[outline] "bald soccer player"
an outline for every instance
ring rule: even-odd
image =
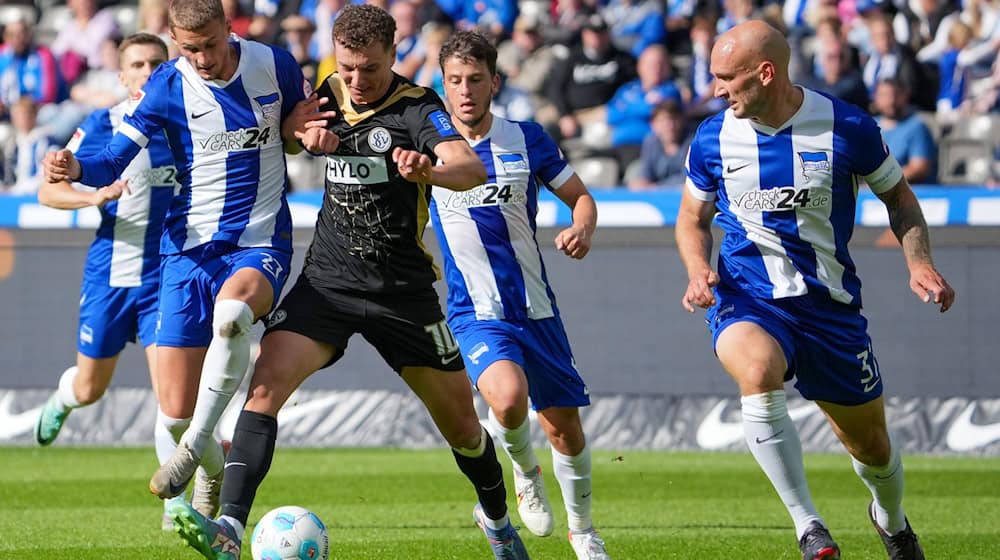
[[[793,379],[802,397],[815,401],[850,454],[856,471],[873,496],[867,512],[891,560],[924,559],[923,552],[902,508],[903,474],[899,450],[890,440],[885,421],[882,380],[861,307],[860,283],[847,246],[853,230],[858,179],[863,178],[888,209],[892,230],[900,242],[910,274],[910,288],[923,302],[937,305],[942,313],[951,307],[956,294],[933,266],[927,227],[917,201],[898,164],[883,143],[877,123],[856,107],[791,83],[788,73],[789,47],[783,35],[763,22],[750,20],[721,35],[711,52],[711,72],[716,77],[715,95],[727,101],[730,108],[706,120],[698,129],[689,152],[686,184],[676,226],[677,242],[690,279],[681,304],[691,313],[698,307],[709,309],[706,317],[719,361],[739,386],[746,443],[792,517],[803,559],[839,559],[840,550],[814,506],[805,479],[801,443],[787,409],[784,382]],[[715,214],[724,234],[716,272],[709,263],[713,242],[710,227]]]

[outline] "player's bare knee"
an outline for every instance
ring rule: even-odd
[[[214,307],[213,314],[213,330],[215,335],[227,338],[235,338],[249,333],[253,323],[253,312],[245,302],[239,300],[225,299],[217,302]]]
[[[873,467],[882,467],[888,465],[891,459],[891,446],[887,434],[881,433],[877,433],[873,431],[860,441],[856,441],[851,454],[860,462]]]
[[[480,445],[481,437],[486,434],[478,420],[473,414],[473,418],[456,418],[449,422],[445,422],[439,428],[443,436],[450,446],[459,449],[472,449],[476,448]]]

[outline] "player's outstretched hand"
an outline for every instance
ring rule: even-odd
[[[117,200],[126,194],[130,194],[130,190],[128,186],[127,180],[119,179],[113,183],[97,190],[93,194],[93,206],[102,206],[110,201]]]
[[[393,150],[392,159],[396,164],[400,174],[406,180],[417,183],[430,183],[432,163],[429,157],[425,154],[412,150],[405,150],[398,147]]]
[[[931,264],[922,264],[914,267],[911,271],[910,288],[924,303],[932,303],[940,306],[940,312],[945,312],[951,307],[955,299],[956,295],[954,290]]]
[[[702,308],[707,308],[715,305],[716,301],[712,288],[719,283],[719,275],[714,271],[707,268],[704,272],[691,275],[687,289],[682,299],[682,306],[690,313],[695,312],[695,306]]]
[[[336,116],[337,112],[332,110],[321,112],[317,110],[330,100],[326,97],[321,98],[313,92],[310,96],[298,102],[293,109],[282,122],[282,137],[287,140],[293,138],[300,138],[299,133],[304,133],[313,128],[327,128],[329,120]]]
[[[305,149],[313,154],[317,154],[334,153],[339,146],[340,140],[339,136],[325,128],[311,127],[304,131],[295,131],[294,135],[302,144]]]
[[[555,244],[556,248],[568,256],[575,259],[582,259],[588,254],[591,247],[591,236],[585,227],[573,225],[559,232],[555,239]]]
[[[81,168],[73,153],[67,149],[57,150],[46,154],[43,160],[44,175],[47,181],[53,183],[64,181],[74,181],[79,179],[81,175]]]

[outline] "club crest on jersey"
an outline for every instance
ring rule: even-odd
[[[278,114],[280,98],[278,92],[273,93],[268,95],[255,97],[255,101],[260,105],[262,115],[265,121],[269,122],[276,119]]]
[[[827,152],[798,152],[804,177],[808,179],[810,172],[830,171],[830,162]]]
[[[522,155],[514,153],[516,154],[500,154],[496,156],[500,161],[505,171],[509,172],[518,171],[525,171],[529,169],[526,161]]]
[[[392,138],[390,133],[384,127],[377,127],[368,134],[368,144],[372,150],[378,153],[384,153],[392,146]]]

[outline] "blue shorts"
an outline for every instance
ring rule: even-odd
[[[77,347],[79,353],[94,359],[108,358],[118,355],[128,342],[136,342],[137,336],[143,347],[154,343],[158,313],[158,284],[152,284],[134,287],[113,287],[101,282],[90,282],[85,279],[81,286],[80,311]]]
[[[159,324],[156,339],[158,345],[172,347],[207,347],[212,339],[212,319],[216,295],[225,281],[241,269],[252,268],[260,271],[270,282],[273,292],[273,301],[277,303],[290,268],[291,254],[271,248],[243,248],[223,242],[211,242],[180,254],[164,256],[161,262],[161,279]]]
[[[713,347],[723,329],[736,322],[750,322],[758,325],[776,339],[783,351],[788,365],[785,380],[796,379],[795,387],[804,398],[844,405],[859,405],[873,400],[882,394],[883,387],[878,365],[867,330],[867,322],[858,309],[809,295],[771,300],[765,300],[722,289],[716,289],[717,304],[707,312],[706,321],[713,334]]]
[[[509,360],[518,364],[524,371],[527,378],[532,409],[543,410],[550,407],[577,407],[590,405],[589,391],[575,367],[575,361],[563,325],[558,317],[536,320],[519,321],[467,319],[460,316],[452,319],[450,325],[462,351],[468,375],[475,387],[480,376],[488,366],[499,360]]]

